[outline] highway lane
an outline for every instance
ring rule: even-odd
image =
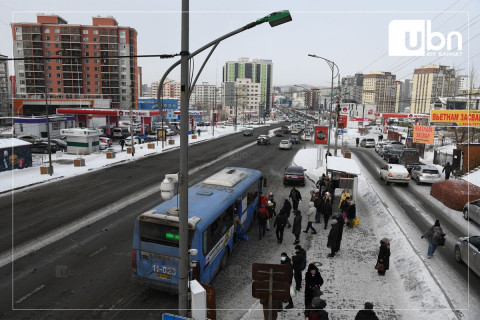
[[[131,250],[134,218],[160,202],[159,195],[152,195],[120,210],[116,213],[89,226],[33,254],[16,261],[14,267],[13,307],[17,309],[48,309],[44,311],[7,311],[11,309],[11,269],[7,267],[1,269],[2,275],[0,284],[1,310],[5,311],[0,317],[11,318],[21,318],[33,316],[37,319],[48,318],[125,318],[158,318],[161,313],[158,309],[165,311],[176,308],[177,296],[130,285],[131,265]],[[222,167],[231,165],[257,168],[264,171],[277,188],[284,188],[281,184],[281,170],[290,162],[294,152],[280,151],[277,146],[281,138],[273,138],[270,146],[252,146],[196,173],[191,176],[190,184],[194,184]],[[227,148],[224,152],[233,149],[232,144],[222,140],[216,145],[200,144],[196,146],[195,165],[199,165],[212,160],[211,149]],[[116,175],[126,172],[125,168],[118,166]],[[236,137],[234,142],[244,137]],[[250,143],[252,138],[246,138]],[[77,309],[68,311],[63,309]]]
[[[118,166],[109,167],[86,174],[31,188],[0,196],[0,212],[7,213],[0,216],[0,253],[12,247],[12,219],[14,226],[14,240],[15,246],[29,241],[98,209],[113,203],[126,196],[143,189],[147,189],[159,183],[164,178],[164,174],[178,172],[179,160],[179,149],[159,155],[147,157]],[[189,166],[194,167],[201,163],[207,163],[254,140],[239,134],[226,136],[219,139],[192,145],[189,149]],[[255,130],[255,136],[268,131],[270,127],[263,127]]]
[[[480,299],[480,278],[464,264],[457,263],[454,258],[454,248],[456,240],[460,237],[466,235],[466,231],[451,223],[446,219],[446,215],[451,213],[441,211],[429,201],[425,201],[421,193],[415,192],[415,188],[429,188],[429,186],[416,186],[412,180],[410,187],[393,184],[385,186],[383,180],[379,180],[379,167],[385,163],[372,149],[358,148],[350,148],[353,153],[367,170],[370,183],[378,190],[382,190],[390,197],[382,199],[386,205],[390,207],[397,206],[401,208],[404,221],[402,227],[409,231],[414,243],[419,247],[425,246],[426,241],[420,239],[421,235],[430,227],[437,218],[441,221],[442,227],[447,234],[447,239],[445,247],[437,249],[434,259],[426,261],[432,272],[441,280],[443,286],[456,308],[465,309],[461,312],[465,314],[479,311],[478,306]],[[463,290],[463,297],[453,294]],[[427,252],[420,252],[424,258]],[[468,300],[470,300],[471,309],[467,310],[469,306]],[[457,218],[462,219],[460,211]]]

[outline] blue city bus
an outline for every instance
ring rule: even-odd
[[[233,221],[235,211],[246,231],[250,226],[257,211],[259,194],[262,190],[262,175],[260,171],[246,168],[228,167],[189,188],[189,215],[188,219],[189,237],[189,248],[199,250],[196,256],[190,256],[190,278],[205,284],[209,284],[215,276],[226,264],[239,239],[238,235],[241,231],[241,227]],[[167,292],[178,293],[179,240],[178,195],[142,214],[136,219],[133,240],[132,263],[133,272],[132,277],[133,283]]]

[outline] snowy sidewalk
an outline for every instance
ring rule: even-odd
[[[329,250],[326,246],[330,225],[325,231],[322,224],[315,224],[318,234],[307,236],[310,246],[306,247],[308,263],[319,262],[323,264],[319,268],[325,282],[322,288],[323,294],[322,298],[326,301],[330,319],[353,319],[358,311],[367,301],[373,303],[375,312],[380,319],[423,319],[457,319],[440,289],[424,266],[424,262],[417,255],[407,239],[395,222],[365,178],[362,175],[359,179],[359,195],[357,203],[357,214],[361,224],[349,230],[345,225],[340,253],[333,258],[327,258]],[[379,277],[374,267],[376,262],[380,239],[385,237],[391,240],[391,249],[390,268],[384,277]],[[293,297],[295,309],[280,312],[278,319],[303,319],[304,299],[304,290]],[[257,301],[241,319],[263,319],[263,307]],[[338,211],[338,207],[334,206],[334,212]]]

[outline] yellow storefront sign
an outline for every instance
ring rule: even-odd
[[[470,127],[480,127],[480,110],[431,110],[430,117],[430,126],[447,126]]]
[[[418,143],[433,144],[434,142],[434,127],[424,126],[414,126],[413,135],[413,142]]]

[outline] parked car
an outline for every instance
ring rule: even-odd
[[[368,148],[369,147],[373,147],[374,149],[375,145],[375,140],[371,138],[367,139],[368,138],[365,138],[361,140],[360,145],[362,147]]]
[[[404,166],[396,164],[388,164],[381,167],[379,172],[380,176],[380,179],[383,179],[386,185],[390,184],[391,182],[396,183],[404,184],[408,186],[410,179],[410,175],[408,171]]]
[[[288,185],[289,184],[298,184],[304,186],[305,182],[304,171],[306,171],[307,170],[302,168],[304,167],[298,166],[290,166],[285,169],[284,174],[283,182],[284,186]]]
[[[457,241],[455,245],[455,260],[459,263],[463,262],[470,268],[478,275],[480,276],[480,234],[475,236],[467,237],[460,237]]]
[[[288,150],[292,149],[292,142],[291,144],[290,140],[281,140],[279,145],[279,149],[284,149]]]
[[[243,135],[246,136],[253,136],[253,132],[254,132],[253,128],[247,128],[243,131]]]
[[[387,142],[378,142],[375,146],[375,150],[378,154],[380,148],[388,144]]]
[[[23,136],[20,136],[16,138],[32,143],[34,143],[42,140],[41,139],[39,136],[31,135],[27,135]]]
[[[146,135],[140,133],[136,133],[134,137],[138,137],[141,138],[142,141],[145,142],[155,141],[157,139],[153,139]]]
[[[134,143],[135,144],[140,144],[144,143],[144,141],[141,137],[135,136],[133,137]],[[132,144],[132,139],[130,136],[125,138],[125,145],[127,146],[131,146]]]
[[[477,222],[478,223],[480,223],[480,199],[479,199],[466,203],[463,209],[463,213],[464,219],[469,220],[473,220]]]
[[[31,145],[31,152],[34,153],[44,153],[44,154],[48,153],[48,142],[44,141],[37,141]],[[50,152],[52,153],[56,153],[57,151],[61,151],[64,149],[55,143],[57,142],[51,141],[50,144]]]
[[[399,163],[399,158],[401,151],[402,150],[397,150],[393,148],[392,149],[386,150],[384,154],[384,160],[385,160],[389,163]]]
[[[309,141],[311,140],[311,136],[308,134],[304,133],[303,135],[302,133],[301,139],[304,141]]]
[[[411,174],[411,178],[416,181],[417,184],[424,183],[430,183],[430,184],[441,181],[442,180],[441,175],[441,174],[436,167],[429,165],[418,165],[413,167],[412,166]]]
[[[56,144],[58,148],[58,151],[65,151],[67,148],[67,142],[61,139],[55,138],[51,138],[50,140],[51,144]],[[42,138],[38,141],[40,141],[48,143],[48,138]]]
[[[126,138],[130,133],[127,127],[117,127],[113,129],[113,135],[112,133],[113,138],[118,138],[123,139],[121,138]]]
[[[393,142],[389,142],[389,143],[394,149],[401,150],[405,148],[406,147],[403,143],[396,141],[391,141]]]
[[[298,136],[294,135],[292,136],[290,136],[290,142],[293,144],[299,144],[300,142],[300,140]]]
[[[99,140],[101,144],[102,142],[106,144],[108,148],[109,147],[112,146],[113,143],[111,138],[105,137],[99,137]]]
[[[383,146],[379,149],[378,154],[378,155],[382,157],[383,159],[384,153],[388,150],[393,149],[393,147],[389,144]]]
[[[257,139],[257,144],[268,145],[271,143],[271,138],[266,135],[260,135]]]
[[[99,148],[100,150],[104,150],[110,147],[109,146],[107,143],[103,142],[100,140],[99,143]]]

